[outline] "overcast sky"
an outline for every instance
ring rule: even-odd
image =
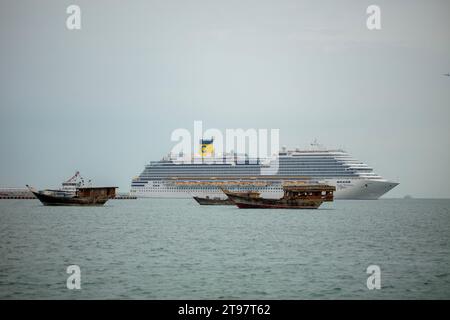
[[[169,134],[176,128],[193,129],[193,120],[202,120],[205,128],[280,128],[280,143],[290,147],[305,146],[315,139],[330,148],[344,148],[354,156],[374,167],[376,173],[401,183],[386,197],[401,197],[407,194],[418,197],[450,197],[450,125],[450,78],[442,75],[450,71],[450,1],[279,1],[212,0],[156,1],[61,1],[32,1],[0,0],[0,186],[21,187],[28,183],[41,188],[57,186],[77,170],[97,183],[118,185],[122,191],[129,191],[131,178],[138,175],[150,160],[158,160],[174,146]],[[70,31],[66,28],[66,8],[71,4],[79,5],[82,11],[82,30]],[[366,27],[366,7],[375,3],[381,7],[381,30],[369,31]]]

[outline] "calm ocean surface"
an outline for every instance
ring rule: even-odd
[[[318,210],[242,210],[229,206],[217,207],[199,206],[192,200],[139,199],[135,200],[111,200],[103,207],[44,207],[36,200],[0,200],[0,299],[98,299],[111,298],[134,299],[351,299],[406,299],[425,298],[450,299],[450,200],[416,200],[340,201],[325,204]],[[81,268],[81,290],[69,290],[66,286],[67,277],[66,268],[74,263]],[[366,269],[370,265],[378,265],[381,269],[381,290],[368,290]]]

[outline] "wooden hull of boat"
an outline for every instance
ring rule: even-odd
[[[233,201],[235,205],[242,209],[250,209],[254,208],[267,209],[317,209],[323,202],[323,200],[317,199],[311,200],[295,199],[297,200],[274,199],[257,198],[253,198],[245,197],[237,195],[227,194],[229,198]]]
[[[38,192],[33,192],[34,195],[40,200],[43,205],[50,206],[103,206],[109,198],[99,197],[80,198],[76,197],[60,197],[56,196],[48,195]]]
[[[234,205],[234,203],[229,199],[211,199],[198,197],[194,196],[194,200],[201,205]]]

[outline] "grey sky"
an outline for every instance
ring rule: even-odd
[[[41,187],[56,186],[76,170],[100,184],[114,184],[127,192],[131,178],[140,173],[147,162],[161,158],[173,147],[169,134],[176,128],[193,129],[193,120],[203,120],[204,128],[280,128],[281,144],[293,147],[306,145],[316,138],[328,147],[343,147],[353,155],[372,166],[379,175],[401,182],[386,196],[450,197],[449,136],[450,78],[441,75],[450,71],[450,1],[444,1],[189,1],[11,1],[0,0],[0,186],[23,186],[28,183]],[[82,31],[66,30],[66,6],[78,4],[82,11]],[[381,7],[382,31],[369,31],[366,27],[366,7],[374,3]]]

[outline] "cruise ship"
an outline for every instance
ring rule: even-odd
[[[334,150],[326,149],[314,142],[309,150],[296,149],[288,150],[284,146],[275,159],[267,159],[240,157],[235,154],[229,154],[222,156],[212,156],[207,159],[202,156],[193,157],[193,161],[187,162],[178,155],[170,154],[159,161],[153,161],[148,164],[140,175],[131,181],[131,196],[158,198],[190,198],[194,196],[224,197],[221,187],[236,192],[254,191],[260,192],[262,197],[273,198],[280,198],[283,194],[283,186],[289,184],[314,183],[322,183],[336,186],[335,199],[377,199],[398,185],[398,182],[389,181],[373,172],[373,168],[354,158],[343,150]],[[267,170],[272,167],[274,161],[277,161],[277,170]],[[212,140],[207,143],[212,144]]]

